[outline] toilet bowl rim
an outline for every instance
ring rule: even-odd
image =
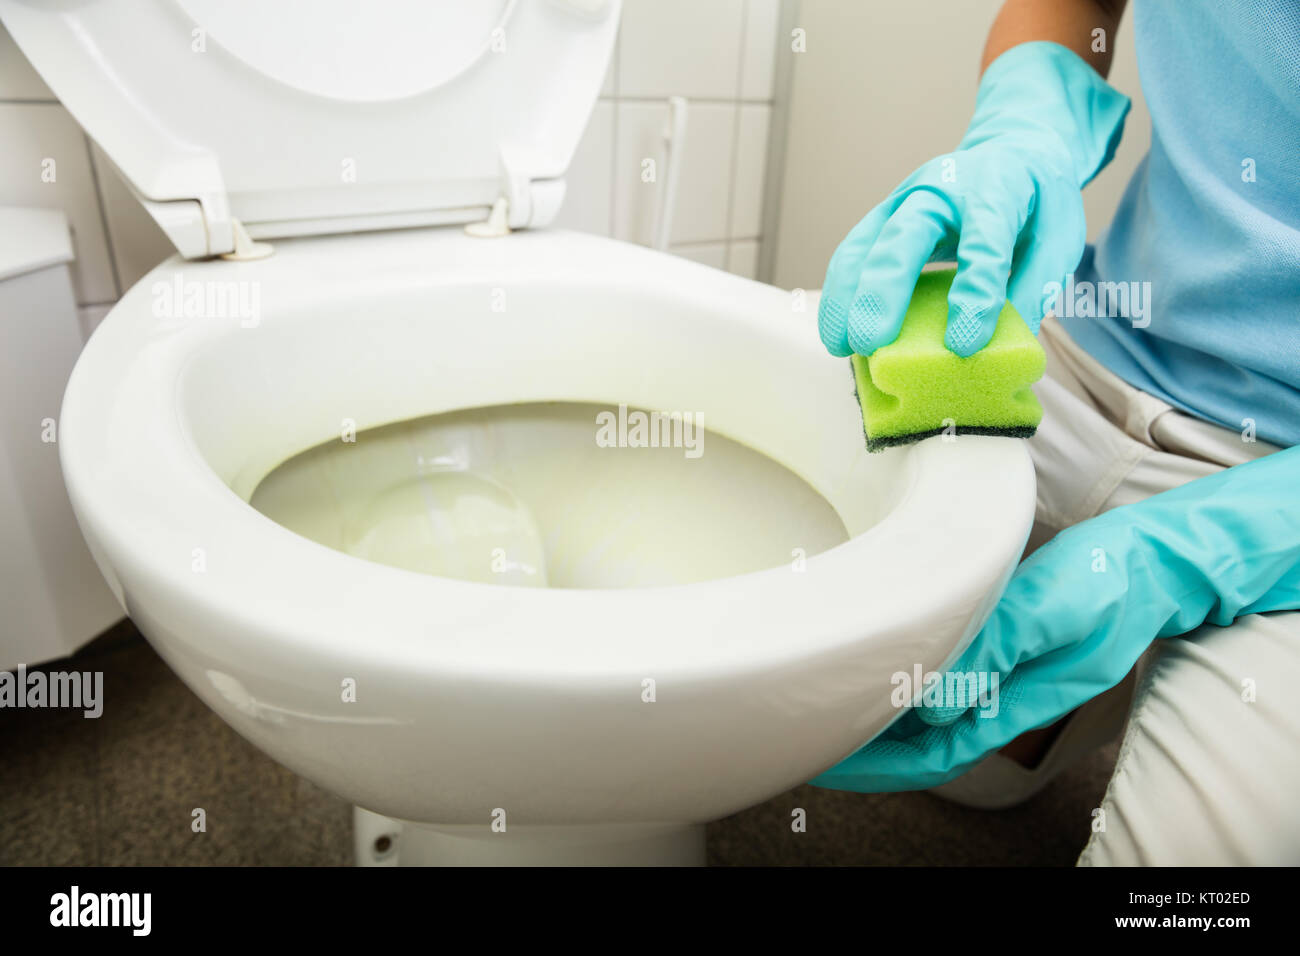
[[[284,651],[355,655],[361,633],[371,661],[386,657],[394,667],[426,667],[532,680],[553,672],[613,674],[641,665],[705,676],[745,667],[778,666],[812,655],[879,643],[980,611],[1005,569],[989,564],[990,555],[1017,554],[1032,515],[1032,468],[1021,441],[962,437],[962,477],[953,476],[952,448],[936,438],[888,454],[912,456],[914,470],[908,489],[890,515],[872,530],[824,554],[811,557],[802,575],[786,567],[688,585],[608,591],[524,589],[432,578],[367,562],[301,538],[257,512],[217,478],[195,450],[189,450],[172,489],[183,524],[152,540],[158,546],[204,540],[215,550],[242,555],[249,562],[192,573],[175,553],[150,552],[124,523],[108,521],[111,506],[95,499],[85,460],[61,447],[70,490],[88,538],[115,571],[127,600],[202,608],[213,617],[241,623],[228,638],[230,650],[272,640]],[[980,496],[1020,504],[1019,513],[990,528],[953,525],[948,530],[968,543],[966,559],[914,552],[907,541],[968,514]],[[398,614],[442,602],[456,606],[442,621],[424,628]],[[637,268],[649,262],[669,273],[698,277],[698,265],[645,259],[646,250],[628,251]],[[910,640],[921,663],[934,663],[953,649],[920,636]],[[538,651],[538,642],[519,637],[541,630],[566,641],[566,653]],[[314,606],[349,589],[365,594],[370,604]],[[946,601],[938,608],[924,574],[937,568]],[[94,406],[79,391],[75,374],[68,396],[82,414]],[[273,582],[275,570],[300,564],[287,589]],[[602,645],[601,634],[618,629],[620,649]],[[455,643],[441,639],[454,627],[464,627]],[[863,585],[874,577],[892,587]],[[148,505],[147,493],[135,505]]]

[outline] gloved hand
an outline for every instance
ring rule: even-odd
[[[1045,284],[1060,281],[1079,264],[1087,235],[1080,189],[1112,158],[1130,103],[1077,54],[1053,42],[1031,42],[1012,47],[987,67],[979,87],[974,117],[956,152],[925,163],[850,231],[831,258],[818,311],[822,343],[833,355],[868,354],[896,339],[919,274],[927,261],[957,260],[958,270],[950,291],[946,347],[967,357],[987,345],[1004,302],[1009,299],[1035,334],[1042,317]]]
[[[997,716],[980,716],[980,705],[911,709],[869,744],[812,781],[817,786],[865,792],[929,788],[952,779],[1023,732],[1049,724],[1121,681],[1153,639],[1183,634],[1207,622],[1225,627],[1239,615],[1300,607],[1300,445],[1105,513],[1064,531],[1032,555],[1017,570],[987,623],[950,672],[999,674]]]

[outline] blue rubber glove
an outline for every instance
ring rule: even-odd
[[[911,708],[868,745],[812,781],[817,786],[865,792],[923,789],[947,782],[1027,730],[1048,725],[1121,681],[1154,639],[1187,633],[1206,622],[1226,626],[1242,614],[1300,608],[1300,445],[1103,514],[1064,531],[1032,555],[1017,570],[986,625],[950,672],[998,674],[997,715],[980,716],[982,701],[967,707]]]
[[[968,356],[986,346],[1008,297],[1035,334],[1042,317],[1046,284],[1060,281],[1078,265],[1087,239],[1081,189],[1113,156],[1130,103],[1077,54],[1051,42],[1031,42],[1012,47],[989,65],[980,83],[973,121],[955,152],[924,164],[848,233],[831,258],[819,306],[819,328],[823,345],[835,356],[866,355],[896,339],[920,271],[927,262],[957,259],[958,271],[950,292],[946,346],[958,355]]]

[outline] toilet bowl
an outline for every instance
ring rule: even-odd
[[[367,810],[409,822],[490,828],[499,809],[510,827],[693,824],[725,816],[808,779],[853,751],[894,718],[893,674],[937,669],[972,637],[1017,559],[1031,520],[1034,477],[1021,441],[964,436],[868,456],[845,364],[820,348],[811,312],[792,312],[788,293],[664,255],[578,234],[535,232],[484,243],[447,228],[282,242],[273,257],[254,262],[167,262],[139,283],[104,320],[76,366],[64,400],[60,449],[70,497],[94,556],[122,605],[178,675],[235,729],[284,765]],[[452,411],[541,401],[695,411],[715,431],[789,468],[835,509],[849,540],[799,561],[800,538],[779,542],[789,560],[764,570],[674,586],[560,589],[474,583],[390,567],[317,543],[277,524],[248,503],[265,477],[294,454],[355,432],[359,451],[372,427]],[[261,317],[251,328],[238,317],[157,318],[153,303],[176,273],[187,281],[260,283]],[[493,290],[506,290],[508,308],[492,312]],[[657,533],[633,524],[625,535]]]
[[[862,745],[895,718],[895,675],[938,669],[963,649],[991,609],[1021,553],[1033,514],[1034,477],[1020,440],[948,435],[868,456],[848,367],[819,346],[813,308],[783,291],[626,243],[540,228],[475,239],[456,224],[391,229],[377,211],[363,233],[334,228],[357,214],[329,207],[310,228],[288,229],[289,217],[249,224],[206,196],[191,210],[154,209],[182,250],[133,287],[102,322],[76,365],[63,402],[59,446],[69,497],[93,556],[119,602],[179,677],[234,729],[280,763],[356,805],[359,862],[700,862],[702,824],[753,805],[817,775]],[[601,442],[601,423],[641,408],[704,427],[698,457],[683,442],[656,495],[641,487],[631,508],[636,441]],[[365,501],[322,491],[290,521],[297,488],[310,489],[314,455],[349,462],[402,443],[392,427],[434,444],[410,448],[408,486],[358,479]],[[468,536],[503,560],[478,578],[454,565],[413,566],[403,529],[424,535],[432,523],[450,529],[440,548]],[[5,0],[0,14],[39,69],[65,27]],[[702,522],[718,512],[717,536],[753,536],[754,546],[711,551],[711,536],[664,533],[678,513]],[[231,259],[211,258],[214,229],[188,259],[194,213],[231,226]],[[542,453],[591,463],[529,483],[519,462]],[[499,212],[539,214],[547,188],[522,199],[504,186]],[[609,41],[614,9],[571,3]],[[539,4],[528,16],[565,17],[566,4]],[[698,484],[696,466],[728,479]],[[246,241],[273,238],[270,256]]]

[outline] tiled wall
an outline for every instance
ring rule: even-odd
[[[6,32],[0,27],[0,172],[0,205],[58,207],[66,213],[72,230],[76,257],[72,271],[83,331],[88,334],[126,288],[173,250],[169,242],[136,201],[106,158],[89,140],[28,63]]]
[[[670,241],[670,250],[704,263],[753,277],[757,268],[768,138],[774,95],[774,67],[780,0],[626,0],[616,55],[600,101],[570,176],[570,189],[582,192],[583,202],[569,203],[561,215],[563,224],[649,245],[664,172],[655,183],[642,183],[641,160],[660,157],[668,115],[667,96],[686,96],[689,111]]]
[[[758,264],[768,134],[772,110],[777,23],[781,0],[626,0],[618,44],[605,86],[570,170],[567,198],[557,225],[649,244],[663,175],[655,183],[642,182],[642,159],[661,158],[669,95],[688,98],[689,114],[670,244],[673,253],[752,277]],[[83,330],[88,333],[122,293],[174,250],[129,191],[110,162],[85,136],[4,31],[0,30],[0,204],[62,208],[71,222],[77,259],[73,271]]]

